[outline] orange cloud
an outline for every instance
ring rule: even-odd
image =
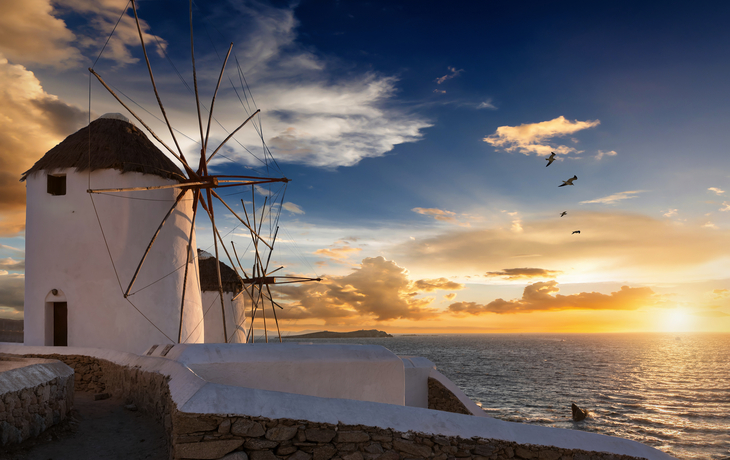
[[[314,251],[314,255],[315,254],[326,257],[337,262],[341,262],[347,259],[351,255],[359,253],[363,249],[349,246],[349,243],[345,241],[340,241],[331,246],[331,248],[325,248]]]
[[[20,65],[12,65],[0,55],[0,79],[3,83],[3,91],[0,91],[0,117],[3,121],[3,128],[0,132],[0,236],[8,236],[16,234],[24,229],[25,215],[25,186],[19,180],[22,173],[28,169],[49,150],[66,136],[82,126],[88,117],[81,109],[64,103],[55,96],[45,92],[35,75]]]
[[[275,290],[289,306],[277,313],[280,318],[297,319],[324,319],[327,324],[342,323],[361,317],[371,320],[382,321],[400,319],[409,319],[413,320],[431,318],[437,315],[436,310],[428,307],[433,299],[418,298],[413,290],[414,284],[410,281],[407,270],[381,257],[364,259],[359,267],[346,276],[325,277],[321,283],[310,283],[298,285],[283,285],[275,286]],[[441,283],[444,287],[450,283]],[[433,282],[424,284],[432,286]]]
[[[464,285],[459,283],[454,282],[442,277],[437,279],[423,279],[415,281],[413,285],[416,289],[428,292],[431,292],[437,290],[459,290],[464,288]]]
[[[542,311],[577,310],[636,310],[642,307],[655,305],[657,301],[654,297],[654,293],[649,287],[633,288],[623,285],[620,290],[607,295],[595,292],[589,293],[585,292],[565,296],[558,294],[559,290],[556,280],[546,282],[538,282],[525,287],[522,298],[518,300],[506,301],[500,298],[486,304],[478,304],[474,302],[460,302],[449,305],[448,311],[455,315],[479,315],[489,313],[503,314]]]
[[[487,277],[503,277],[509,280],[514,280],[534,278],[553,278],[562,272],[555,270],[549,270],[538,268],[513,268],[509,269],[504,269],[500,271],[492,272],[488,272],[484,275]]]
[[[533,153],[542,156],[547,156],[553,151],[558,154],[566,154],[577,151],[573,148],[563,145],[554,146],[547,143],[551,138],[563,137],[585,129],[591,128],[600,124],[600,120],[588,121],[569,121],[563,115],[552,120],[536,123],[524,124],[517,126],[504,126],[498,127],[495,133],[483,139],[483,141],[509,152],[517,151],[526,155]]]
[[[432,217],[436,220],[451,223],[456,225],[469,227],[471,224],[461,222],[453,216],[457,215],[454,212],[450,211],[441,210],[436,208],[422,208],[418,207],[412,209],[412,211],[422,215],[426,215]]]

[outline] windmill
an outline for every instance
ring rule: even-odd
[[[316,280],[311,278],[271,276],[278,269],[269,271],[269,265],[278,232],[278,226],[273,234],[266,238],[262,236],[262,224],[266,215],[271,215],[273,205],[265,200],[257,220],[254,188],[261,185],[279,183],[286,185],[290,181],[285,177],[273,177],[246,175],[213,174],[210,170],[210,162],[233,137],[250,122],[255,126],[255,118],[261,113],[258,109],[252,113],[241,123],[215,148],[209,145],[215,102],[233,46],[232,42],[226,54],[208,110],[207,123],[202,113],[197,79],[193,30],[193,2],[190,0],[190,26],[192,73],[197,114],[200,148],[199,158],[191,159],[186,158],[162,102],[155,80],[146,47],[135,0],[130,0],[136,26],[154,94],[165,124],[173,141],[174,148],[165,143],[139,115],[133,111],[92,67],[88,70],[118,103],[162,146],[180,163],[184,177],[176,184],[107,188],[94,188],[90,186],[87,191],[93,200],[95,195],[130,192],[143,192],[167,189],[175,189],[175,201],[160,222],[140,258],[135,271],[129,280],[125,280],[123,294],[126,299],[133,294],[133,290],[153,246],[166,223],[183,201],[192,200],[192,213],[190,220],[180,306],[180,325],[178,329],[177,342],[183,342],[183,319],[187,281],[194,250],[193,246],[196,221],[199,211],[211,224],[215,259],[220,262],[221,249],[244,286],[239,296],[246,293],[252,304],[252,326],[257,312],[261,310],[267,342],[268,337],[263,309],[268,303],[274,311],[274,319],[279,327],[274,307],[283,308],[272,299],[270,284]],[[236,263],[225,244],[216,224],[215,204],[220,204],[249,232],[254,249],[254,261],[250,274],[245,271],[232,243]],[[251,187],[252,197],[252,207],[250,215],[245,203],[242,199],[243,217],[225,201],[220,189]],[[227,327],[220,265],[216,264],[224,340],[228,343],[229,337]],[[253,341],[253,326],[248,333]],[[263,133],[258,128],[258,132],[263,142]],[[126,6],[122,16],[126,14]]]

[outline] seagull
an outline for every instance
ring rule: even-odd
[[[563,211],[560,215],[560,217],[562,217],[566,215],[567,213],[567,211]]]
[[[553,152],[551,152],[551,155],[545,160],[549,162],[546,165],[546,167],[551,165],[555,160],[556,154]]]
[[[573,177],[565,181],[562,182],[564,183],[558,186],[561,187],[567,185],[574,185],[572,181],[577,180],[577,176],[575,174]]]
[[[580,230],[575,230],[577,231],[573,231],[572,234],[577,234],[575,233],[579,234],[581,233]]]

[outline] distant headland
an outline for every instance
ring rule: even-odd
[[[287,336],[287,338],[308,338],[306,339],[315,338],[370,338],[391,337],[393,336],[383,331],[379,331],[374,329],[372,330],[362,330],[347,332],[338,332],[324,331],[292,336]]]

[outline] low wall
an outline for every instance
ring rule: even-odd
[[[29,438],[37,436],[51,426],[64,420],[73,405],[74,387],[73,370],[61,362],[45,359],[20,358],[15,356],[0,355],[0,445],[19,443]]]
[[[325,398],[222,385],[204,381],[177,362],[160,358],[143,357],[104,350],[89,350],[98,367],[90,366],[91,372],[98,375],[107,392],[136,404],[141,410],[153,414],[167,430],[172,459],[217,459],[234,452],[244,451],[252,460],[391,460],[411,458],[429,458],[443,460],[458,458],[476,459],[625,460],[641,458],[664,460],[672,457],[637,442],[589,433],[505,422],[489,418],[378,403]],[[82,362],[79,349],[67,350],[77,356],[58,356],[71,364]],[[13,353],[23,354],[23,347],[14,347]]]

